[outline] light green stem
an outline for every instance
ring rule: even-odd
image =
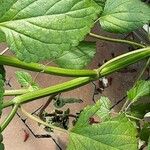
[[[84,77],[86,76],[95,77],[97,76],[97,72],[96,74],[95,70],[83,70],[69,69],[65,69],[56,67],[46,66],[42,64],[34,63],[26,63],[19,60],[11,56],[8,56],[0,55],[0,65],[4,65],[20,68],[28,70],[37,72],[41,72],[49,74],[61,76],[74,77]]]
[[[6,128],[11,121],[15,115],[18,109],[19,105],[20,104],[15,104],[13,107],[13,108],[10,113],[4,121],[2,122],[1,127],[1,132]]]
[[[63,132],[68,134],[68,131],[64,129],[57,127],[47,123],[36,117],[30,114],[24,109],[21,107],[21,109],[22,113],[31,119],[43,125],[56,130]]]
[[[138,46],[136,47],[142,48],[146,47],[146,46],[132,41],[119,39],[111,38],[99,35],[93,33],[89,33],[89,35],[95,38],[102,40],[111,42],[120,43],[128,44],[134,46]]]

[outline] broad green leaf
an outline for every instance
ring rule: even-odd
[[[96,115],[100,117],[102,121],[103,121],[110,118],[110,110],[111,104],[110,100],[106,97],[101,97],[100,101],[99,99],[101,105],[100,108],[96,113]]]
[[[78,45],[80,41],[82,41],[93,25],[98,13],[100,12],[98,5],[94,1],[90,0],[19,0],[13,1],[15,0],[9,0],[10,4],[6,11],[2,9],[5,9],[5,2],[1,2],[4,7],[1,8],[3,12],[0,18],[0,29],[4,32],[6,36],[6,40],[11,50],[16,54],[18,58],[27,62],[33,61],[36,62],[40,60],[52,59],[59,58],[64,51],[69,51],[73,47]]]
[[[128,99],[132,101],[136,101],[140,98],[144,96],[150,96],[150,81],[147,81],[141,80],[137,82],[136,86],[135,86],[127,92]]]
[[[142,26],[150,21],[150,7],[144,3],[139,0],[107,0],[105,4],[104,10],[100,18],[100,23],[103,29],[110,32],[121,33],[127,33],[137,29],[137,28],[142,27]]]
[[[103,122],[99,124],[88,125],[78,126],[78,125],[74,127],[70,132],[69,139],[69,144],[67,150],[137,150],[138,148],[137,140],[136,135],[137,137],[137,132],[132,123],[123,115],[120,116],[107,121]],[[79,118],[81,120],[78,120],[77,124],[79,124],[80,121],[82,125],[82,120]]]
[[[94,56],[96,52],[96,44],[92,42],[81,42],[78,46],[71,48],[72,49],[68,51],[64,51],[61,56],[57,59],[55,60],[56,64],[58,64],[60,67],[74,69],[81,69],[85,67],[90,63]]]
[[[67,104],[81,103],[84,102],[80,99],[72,98],[57,98],[59,99],[55,99],[53,104],[55,104],[53,105],[57,108],[61,108],[65,106]]]
[[[75,128],[81,128],[86,126],[89,125],[89,118],[96,114],[96,113],[100,108],[101,105],[99,101],[97,102],[96,103],[96,104],[92,106],[89,106],[85,107],[81,113],[79,118],[78,121],[75,126],[77,127]]]
[[[2,107],[3,101],[4,87],[5,75],[5,71],[3,66],[0,65],[0,116],[2,113]]]
[[[17,79],[20,84],[22,87],[27,88],[32,91],[33,90],[35,90],[39,88],[38,84],[33,81],[32,77],[29,73],[22,71],[17,71],[16,74]]]

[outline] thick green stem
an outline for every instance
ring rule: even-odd
[[[32,101],[39,98],[45,97],[49,95],[58,93],[66,91],[73,89],[76,89],[74,88],[79,87],[88,83],[92,81],[93,79],[94,78],[86,77],[80,77],[82,78],[77,78],[73,80],[60,84],[46,88],[38,90],[31,92],[15,97],[13,100],[9,101],[5,104],[4,102],[3,107],[4,108],[10,106],[13,104],[19,103],[18,104],[26,103],[30,101]]]
[[[24,69],[33,71],[46,73],[49,74],[61,76],[76,77],[83,77],[88,76],[93,77],[97,76],[97,73],[93,70],[80,70],[70,69],[66,69],[55,67],[46,66],[42,64],[34,63],[26,63],[19,60],[11,56],[8,56],[0,55],[0,63],[1,65],[5,65],[15,67]]]
[[[26,103],[30,101],[53,94],[55,94],[73,89],[77,88],[90,82],[98,79],[97,76],[95,78],[87,77],[83,77],[77,78],[73,80],[60,84],[50,87],[38,90],[24,94],[20,96],[15,97],[14,99],[8,102],[3,104],[3,107],[7,107],[17,103],[19,104]],[[100,69],[95,70],[97,73],[99,78],[106,76],[116,71],[120,71],[119,70],[132,64],[147,57],[150,57],[150,47],[143,49],[131,52],[117,57],[109,61],[99,68]]]
[[[89,33],[89,35],[95,38],[106,41],[118,43],[122,43],[130,45],[140,47],[138,48],[142,48],[146,47],[146,46],[132,41],[119,39],[116,39],[103,36],[97,35],[93,33]]]
[[[97,71],[103,76],[107,75],[126,67],[143,59],[150,57],[150,47],[146,47],[148,48],[145,48],[134,51],[124,54],[113,59],[112,59],[100,67]]]
[[[2,121],[1,128],[1,132],[6,128],[11,121],[15,115],[18,109],[19,105],[20,104],[16,104],[14,105],[12,110],[8,116],[4,121],[3,123]]]

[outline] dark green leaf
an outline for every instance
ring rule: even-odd
[[[139,0],[107,0],[105,4],[104,10],[100,19],[100,23],[103,29],[110,32],[121,33],[125,33],[130,32],[142,26],[150,21],[150,7],[148,6],[144,3]]]
[[[137,132],[132,123],[123,115],[119,116],[108,121],[103,122],[99,124],[90,125],[86,124],[85,125],[85,121],[82,122],[82,119],[80,118],[75,126],[70,132],[69,140],[69,144],[67,150],[129,150],[137,150],[138,144],[137,145],[137,140],[136,138]],[[93,110],[88,109],[87,112],[89,114],[89,111],[93,111],[90,113],[94,114],[97,109]],[[83,119],[82,115],[87,114],[86,113],[85,109],[81,116]],[[80,123],[80,127],[79,125]]]
[[[146,104],[141,103],[143,104],[135,104],[131,105],[130,110],[131,115],[135,116],[135,117],[143,119],[145,114],[148,112],[150,112],[150,103],[144,103]]]
[[[146,142],[147,143],[150,136],[150,123],[145,123],[142,128],[139,134],[139,136],[141,140]]]
[[[101,105],[99,110],[97,111],[96,115],[100,117],[102,121],[106,120],[110,118],[110,110],[111,104],[110,100],[106,97],[101,97],[100,102]]]
[[[69,51],[73,47],[78,45],[80,41],[82,41],[93,25],[98,13],[100,12],[99,7],[94,1],[90,0],[24,0],[26,1],[18,0],[7,0],[7,2],[1,1],[2,6],[0,10],[2,11],[0,18],[0,28],[6,35],[6,40],[11,50],[16,53],[18,58],[27,62],[33,61],[36,62],[40,60],[53,59],[59,58],[64,51]]]
[[[128,99],[132,101],[136,101],[142,97],[145,96],[150,96],[150,81],[147,81],[141,80],[137,82],[136,86],[135,86],[130,90],[127,92]]]
[[[29,73],[22,71],[17,71],[16,74],[17,79],[20,84],[22,87],[27,88],[32,91],[33,90],[35,90],[39,88],[38,84],[33,81],[32,77]]]
[[[60,67],[74,69],[81,69],[85,67],[90,63],[94,56],[96,52],[96,44],[91,42],[82,42],[76,47],[70,48],[72,49],[68,51],[64,51],[61,56],[57,59],[55,61]]]

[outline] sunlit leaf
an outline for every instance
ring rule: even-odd
[[[77,69],[81,69],[87,66],[92,60],[96,52],[96,44],[92,42],[81,42],[78,46],[71,48],[72,49],[68,51],[64,51],[61,56],[57,59],[55,61],[60,67],[64,68]]]
[[[51,59],[59,58],[64,51],[69,51],[73,47],[78,45],[80,41],[82,41],[85,37],[90,31],[94,24],[95,19],[97,18],[97,15],[100,11],[98,5],[94,1],[90,0],[10,0],[5,1],[1,1],[0,10],[2,11],[0,15],[0,30],[4,32],[6,36],[7,43],[12,51],[16,54],[18,58],[27,62]]]
[[[103,29],[110,32],[123,33],[131,32],[131,31],[135,30],[140,27],[142,27],[142,26],[150,21],[150,7],[144,3],[139,0],[107,0],[105,4],[104,10],[101,17],[100,18],[100,23]]]
[[[147,81],[141,80],[137,82],[136,86],[135,86],[127,92],[128,99],[132,101],[135,101],[139,99],[144,96],[150,96],[150,81]]]
[[[97,115],[102,119],[100,120],[105,120],[110,118],[110,110],[111,104],[110,100],[106,97],[101,97],[100,100],[99,99],[101,105],[99,110],[97,111],[96,115]]]
[[[35,90],[39,88],[38,84],[33,81],[32,77],[29,73],[22,71],[17,71],[16,74],[17,79],[20,84],[22,87],[27,88],[32,91],[33,90]]]
[[[74,128],[70,131],[69,140],[69,144],[67,150],[101,150],[99,149],[106,150],[126,150],[124,149],[137,150],[138,145],[136,137],[137,133],[136,129],[135,129],[133,124],[123,115],[121,115],[115,118],[113,118],[107,121],[102,122],[102,123],[90,125],[88,121],[90,117],[94,115],[100,108],[100,103],[96,103],[96,105],[90,107],[90,106],[83,110]]]

